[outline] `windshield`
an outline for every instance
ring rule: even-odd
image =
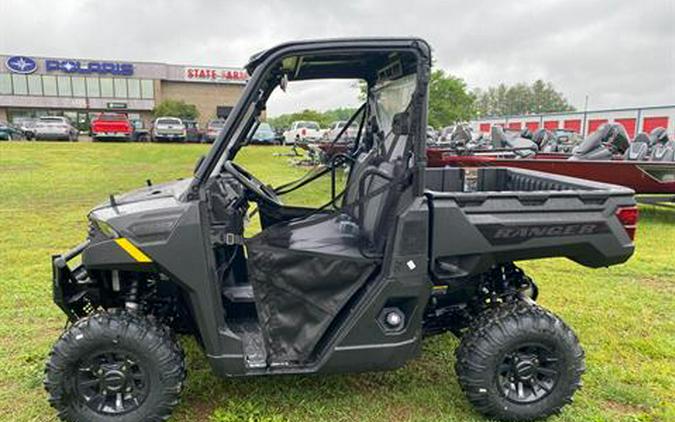
[[[182,124],[180,120],[178,119],[158,119],[157,122],[158,125],[180,125]]]
[[[340,121],[342,122],[338,122],[336,126],[336,129],[341,129],[345,127],[347,123],[346,121]],[[350,126],[350,128],[354,129],[358,129],[358,125],[356,122],[352,122],[352,123]]]
[[[106,121],[122,121],[127,120],[126,116],[125,115],[117,114],[101,114],[103,115],[99,115],[97,119],[99,120]]]
[[[260,123],[260,124],[258,127],[257,132],[273,132],[272,128],[271,127],[268,123]]]
[[[315,122],[299,122],[297,126],[299,128],[304,128],[314,130],[319,130],[319,125]]]
[[[211,128],[223,128],[225,124],[225,121],[221,120],[217,120],[209,122],[208,127]]]
[[[63,123],[64,121],[65,120],[61,117],[41,117],[40,120],[42,122],[46,122]]]

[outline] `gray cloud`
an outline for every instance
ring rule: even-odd
[[[675,2],[670,0],[616,1],[563,0],[524,0],[512,2],[486,0],[462,1],[355,1],[348,4],[302,0],[251,2],[184,0],[149,1],[3,0],[1,4],[0,51],[7,53],[87,57],[220,65],[241,65],[255,52],[287,40],[328,37],[379,35],[414,35],[424,37],[432,44],[437,66],[465,79],[471,87],[485,87],[502,82],[512,83],[540,78],[550,80],[578,107],[582,107],[585,95],[589,95],[591,108],[675,103]],[[292,98],[279,98],[278,107],[269,109],[271,113],[287,111],[303,104],[323,108],[354,103],[355,89],[347,85],[334,84],[327,88],[312,85],[291,92]]]

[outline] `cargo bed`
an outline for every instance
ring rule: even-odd
[[[600,267],[625,262],[633,252],[634,246],[629,233],[635,229],[631,219],[636,213],[633,191],[627,188],[574,178],[514,168],[479,168],[475,169],[446,167],[426,169],[426,196],[429,204],[431,225],[430,264],[432,276],[442,279],[472,275],[485,271],[494,264],[519,260],[563,256],[590,267]]]

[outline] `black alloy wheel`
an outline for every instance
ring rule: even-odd
[[[518,300],[486,310],[478,316],[465,333],[457,350],[455,368],[461,387],[468,399],[478,411],[492,418],[513,421],[528,421],[543,418],[559,412],[567,404],[571,403],[574,393],[581,385],[581,376],[585,369],[584,354],[574,333],[561,319],[530,301]]]

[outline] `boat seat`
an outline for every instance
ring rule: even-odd
[[[651,156],[651,161],[660,161],[662,162],[675,161],[675,142],[671,141],[667,141],[656,144],[652,149]]]
[[[649,147],[651,140],[648,134],[641,132],[636,136],[634,140],[626,151],[624,155],[624,159],[628,161],[638,161],[647,160],[649,153]]]

